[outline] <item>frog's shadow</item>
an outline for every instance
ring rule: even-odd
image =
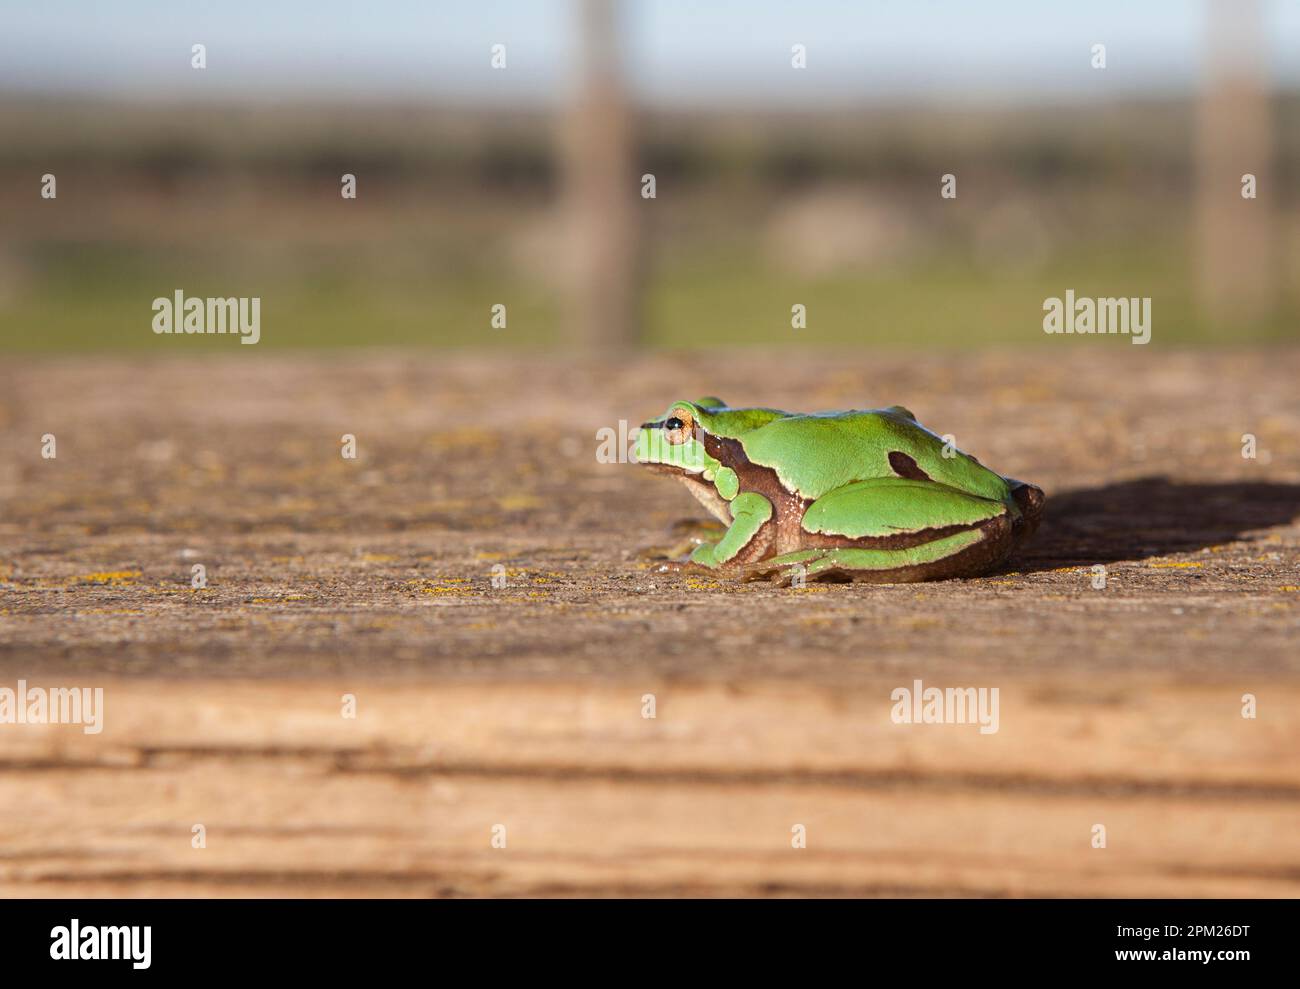
[[[1045,514],[1038,530],[1009,561],[1009,569],[1032,573],[1068,566],[1136,560],[1176,553],[1190,552],[1238,539],[1248,531],[1289,524],[1300,515],[1300,484],[1260,482],[1179,483],[1162,477],[1150,477],[1091,488],[1048,494]]]

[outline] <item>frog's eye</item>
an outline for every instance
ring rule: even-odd
[[[670,417],[664,421],[663,426],[667,442],[674,445],[683,444],[690,436],[695,425],[689,413],[684,410],[678,410],[676,415]]]

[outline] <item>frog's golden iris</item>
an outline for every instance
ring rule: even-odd
[[[684,410],[679,410],[677,414],[665,420],[663,427],[666,440],[671,444],[678,445],[683,443],[690,437],[694,430],[694,422],[692,416]]]

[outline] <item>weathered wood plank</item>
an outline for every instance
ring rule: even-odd
[[[69,727],[6,727],[0,735],[0,891],[8,895],[309,895],[793,893],[992,895],[1300,895],[1300,686],[1278,683],[1259,690],[1264,717],[1241,719],[1235,686],[1129,678],[1102,687],[1021,680],[1001,685],[999,732],[982,736],[972,727],[895,725],[890,719],[889,682],[835,690],[784,682],[759,682],[741,689],[690,683],[419,683],[124,681],[106,685],[105,731],[92,737]],[[359,699],[356,721],[341,718],[338,698],[349,691]],[[656,693],[656,719],[641,718],[642,694]],[[1091,848],[1091,827],[1107,826],[1107,848]],[[791,827],[807,828],[807,849],[791,848]],[[206,827],[207,848],[191,848],[193,824]],[[492,827],[506,827],[507,848],[492,848]]]

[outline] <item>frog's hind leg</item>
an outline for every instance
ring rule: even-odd
[[[803,520],[804,548],[747,566],[747,577],[775,574],[782,583],[799,576],[812,577],[834,576],[879,583],[907,582],[977,575],[988,571],[1006,558],[1013,544],[1013,511],[1006,503],[982,498],[930,481],[906,478],[882,478],[854,483],[830,492],[808,507]]]
[[[1004,516],[978,528],[959,532],[910,549],[872,549],[852,545],[798,551],[767,559],[745,567],[745,578],[752,579],[766,576],[781,584],[788,584],[801,575],[805,578],[838,578],[870,583],[901,583],[981,575],[1003,560],[1011,544],[1011,526]]]

